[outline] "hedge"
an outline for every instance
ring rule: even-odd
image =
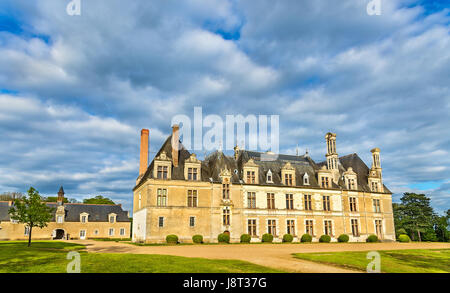
[[[166,242],[172,244],[177,244],[178,242],[178,236],[176,235],[171,234],[171,235],[166,236]]]
[[[303,234],[301,238],[301,242],[312,242],[312,236],[309,234]]]
[[[370,235],[366,240],[366,242],[372,242],[370,243],[378,242],[378,237],[375,235]]]
[[[268,243],[272,243],[273,242],[273,238],[274,238],[272,234],[264,234],[262,237],[262,242]]]
[[[325,243],[329,243],[331,241],[331,237],[328,235],[323,235],[319,238],[319,242]]]
[[[218,242],[221,243],[229,243],[230,241],[230,236],[228,234],[222,233],[218,235]]]
[[[340,242],[344,243],[349,241],[349,236],[346,234],[341,234],[338,238],[338,242]]]
[[[251,241],[251,236],[248,234],[242,234],[240,238],[240,242],[243,243],[250,243]]]
[[[399,234],[398,241],[401,242],[410,242],[411,240],[409,236],[405,234],[401,234],[400,236]]]
[[[283,234],[283,237],[282,241],[286,243],[288,243],[292,242],[294,237],[290,234],[285,234],[284,236]]]
[[[203,236],[201,235],[194,235],[192,238],[193,242],[199,244],[203,243]]]

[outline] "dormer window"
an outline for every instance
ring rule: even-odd
[[[259,175],[258,173],[259,169],[259,165],[256,164],[252,158],[244,164],[243,168],[243,172],[244,178],[243,178],[247,184],[259,184],[259,180],[258,179]]]
[[[329,186],[329,178],[327,177],[322,177],[322,179],[321,184],[323,188],[328,188]]]
[[[228,181],[229,180],[225,180],[222,185],[223,200],[224,199],[230,199],[230,185]]]
[[[309,176],[306,172],[303,177],[303,183],[304,185],[308,185],[310,184],[309,181]]]
[[[200,160],[197,159],[195,154],[191,154],[191,155],[186,161],[185,159],[184,176],[185,180],[192,181],[198,181],[200,180],[201,168],[201,164]]]
[[[247,183],[252,183],[252,184],[256,183],[255,171],[247,171]]]
[[[109,219],[109,223],[115,223],[116,221],[116,219],[117,215],[113,213],[111,215],[110,213],[108,217]]]
[[[293,184],[293,178],[292,174],[285,174],[285,184],[289,186],[292,186]]]
[[[269,169],[267,173],[266,182],[267,183],[273,183],[273,178],[271,170]]]
[[[89,214],[85,213],[81,213],[80,216],[80,222],[82,223],[86,223],[88,222],[88,218]]]
[[[170,159],[169,159],[164,151],[159,155],[159,156],[155,158],[154,178],[156,178],[162,180],[166,180],[171,178],[171,168],[172,164]]]
[[[283,167],[281,171],[282,181],[283,179],[284,184],[288,186],[292,186],[295,185],[296,180],[295,179],[295,169],[288,161]]]

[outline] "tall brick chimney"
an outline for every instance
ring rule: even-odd
[[[171,140],[172,148],[172,158],[173,164],[176,168],[178,166],[179,162],[179,125],[176,124],[172,126],[173,131],[172,134],[172,142]]]
[[[148,167],[149,144],[149,130],[147,129],[142,129],[141,132],[140,156],[140,160],[139,177],[141,177],[146,171]]]

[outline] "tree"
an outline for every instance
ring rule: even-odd
[[[110,204],[114,205],[115,204],[111,199],[104,197],[100,195],[97,196],[93,198],[83,200],[83,203],[88,204]]]
[[[57,197],[53,196],[50,196],[43,199],[46,202],[57,202]],[[64,197],[63,202],[64,203],[69,203],[69,200],[68,199]]]
[[[28,191],[28,197],[25,196],[20,199],[15,200],[14,205],[9,209],[9,213],[12,219],[24,224],[28,226],[29,231],[28,236],[28,248],[31,244],[32,233],[33,227],[43,228],[47,226],[52,217],[53,209],[47,206],[45,202],[43,202],[41,197],[38,191],[32,187]]]
[[[397,221],[402,227],[411,232],[412,237],[416,232],[420,242],[422,239],[421,233],[424,233],[433,227],[433,221],[434,213],[433,209],[430,204],[430,199],[423,194],[408,193],[404,193],[404,195],[401,199],[401,205],[396,208],[397,210]]]

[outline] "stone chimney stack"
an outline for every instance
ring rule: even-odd
[[[174,167],[178,167],[179,161],[179,150],[180,146],[179,139],[179,125],[176,124],[172,126],[173,131],[172,134],[172,142],[171,140],[172,148],[172,160]]]
[[[64,191],[63,186],[61,186],[58,192],[58,194],[57,201],[58,205],[62,205],[64,202],[64,193],[65,195]]]
[[[140,156],[140,158],[139,177],[142,177],[146,171],[148,167],[149,144],[149,130],[147,129],[142,129],[141,132]]]

